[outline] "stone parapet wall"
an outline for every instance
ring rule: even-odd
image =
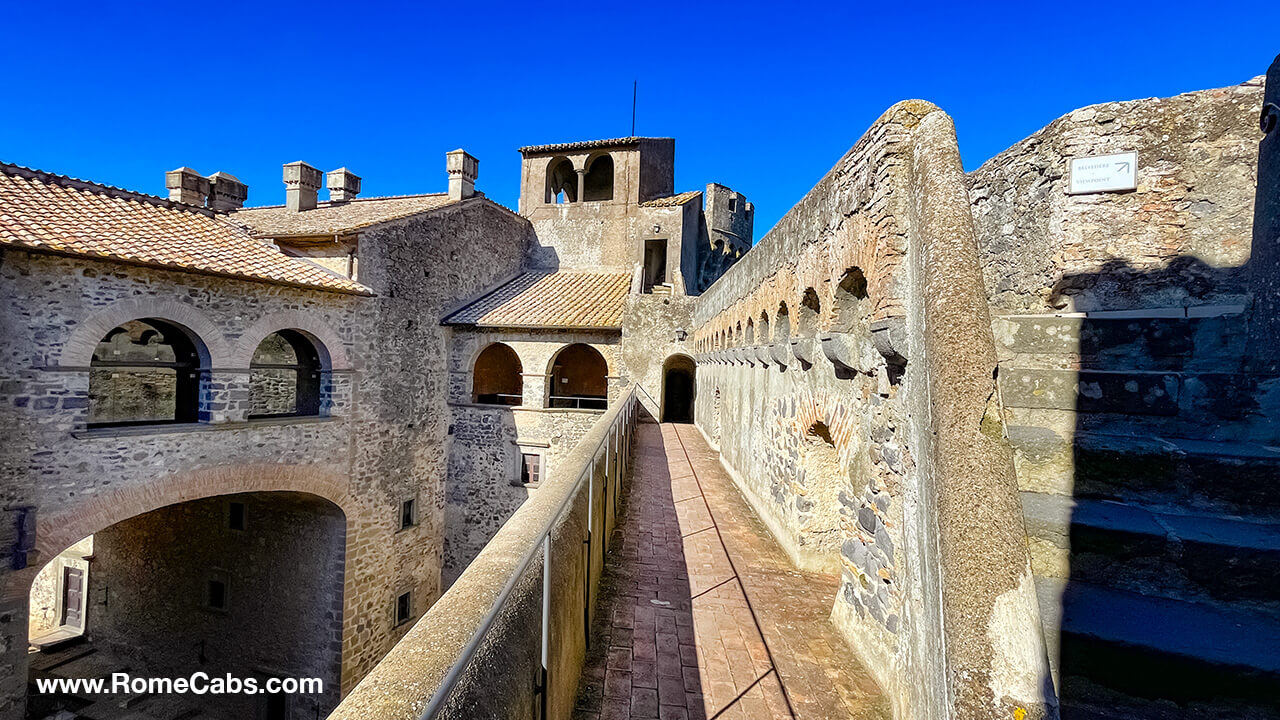
[[[964,181],[950,118],[928,103],[909,101],[893,106],[753,250],[698,299],[693,314],[693,343],[699,354],[696,418],[748,499],[798,565],[840,570],[843,580],[832,617],[881,683],[900,718],[932,716],[942,708],[952,717],[1046,716],[1053,713],[1054,698],[1043,692],[1047,672],[1008,447],[983,422],[994,384],[995,357]]]
[[[545,481],[541,489],[512,516],[450,588],[329,717],[333,720],[418,720],[452,671],[463,659],[475,634],[485,631],[472,659],[460,668],[454,685],[445,695],[438,717],[466,719],[484,717],[506,718],[567,717],[572,713],[585,651],[587,624],[595,604],[595,590],[603,569],[605,543],[612,535],[617,497],[631,465],[630,448],[638,413],[634,390],[627,388]],[[539,678],[544,577],[542,549],[548,527],[551,531],[549,666],[547,672],[546,714],[537,713],[542,700],[534,689]],[[507,600],[486,628],[493,605],[509,585]],[[532,560],[519,576],[522,560],[532,552]]]

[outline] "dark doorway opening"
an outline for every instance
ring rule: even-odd
[[[649,293],[657,286],[668,283],[666,270],[667,262],[667,241],[663,239],[651,239],[645,241],[644,274],[644,292]]]
[[[695,395],[695,384],[696,368],[693,360],[683,354],[670,357],[664,364],[661,422],[688,423],[693,422],[693,406]]]

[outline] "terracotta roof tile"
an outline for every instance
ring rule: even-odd
[[[701,196],[701,191],[688,191],[675,195],[661,198],[657,198],[639,203],[643,207],[672,207],[682,205],[696,198]]]
[[[607,273],[563,271],[524,273],[462,309],[445,318],[444,324],[473,325],[485,327],[619,328],[625,301],[630,289],[630,276],[625,273]]]
[[[368,288],[303,259],[287,256],[276,247],[256,239],[207,210],[151,196],[12,165],[0,164],[0,244],[44,252],[102,258],[157,267],[359,294],[372,294]]]
[[[631,146],[645,140],[670,139],[668,138],[655,138],[636,136],[628,137],[564,143],[520,147],[519,151],[523,154],[533,154],[597,148],[602,147]]]
[[[353,232],[376,224],[406,217],[445,206],[452,202],[446,193],[387,197],[361,198],[341,203],[321,202],[314,209],[298,212],[289,210],[284,206],[271,206],[239,209],[228,214],[229,219],[248,228],[253,235],[260,237],[306,237],[338,235]]]

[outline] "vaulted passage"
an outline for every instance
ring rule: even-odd
[[[577,718],[794,718],[891,717],[887,702],[829,620],[831,599],[840,584],[834,575],[797,571],[742,498],[694,426],[642,424],[637,428],[636,459],[620,528],[623,543],[610,552],[591,641],[579,693]]]
[[[325,716],[337,703],[341,662],[345,536],[345,515],[332,503],[302,492],[267,492],[217,496],[167,506],[108,526],[54,558],[35,580],[30,595],[30,642],[41,651],[31,656],[29,680],[104,676],[117,671],[136,677],[186,677],[199,670],[213,677],[228,673],[239,678],[312,677],[324,680],[324,692],[277,697],[236,695],[125,695],[45,694],[29,691],[27,718],[44,718],[63,709],[88,718],[124,717],[110,709],[128,706],[136,719],[184,717],[223,719],[302,720]]]

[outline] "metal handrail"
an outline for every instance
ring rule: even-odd
[[[495,599],[490,609],[419,717],[423,720],[434,720],[445,707],[455,686],[469,666],[516,586],[524,576],[539,550],[543,550],[543,596],[542,600],[541,685],[539,690],[545,712],[549,650],[548,642],[550,607],[550,545],[552,535],[587,478],[592,477],[602,448],[611,441],[620,418],[624,427],[629,426],[635,415],[636,392],[634,384],[619,403],[618,414],[609,421],[610,429],[606,431],[591,454],[591,460],[581,471],[565,497],[539,533],[542,541],[531,545],[523,556]],[[586,579],[589,588],[590,575]],[[588,498],[589,507],[593,498]]]
[[[562,408],[581,409],[607,409],[608,402],[607,397],[601,396],[568,396],[550,395],[548,406],[554,408],[558,407]],[[569,401],[570,405],[555,406],[556,401]],[[585,407],[586,404],[597,405],[603,404],[603,407]]]

